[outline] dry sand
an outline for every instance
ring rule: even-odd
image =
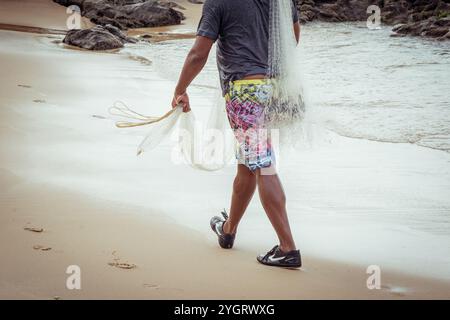
[[[298,271],[269,268],[259,265],[254,258],[260,247],[245,246],[245,236],[232,251],[219,250],[213,234],[197,232],[184,227],[183,219],[174,220],[158,209],[151,209],[151,202],[179,203],[179,210],[189,212],[190,197],[182,181],[195,175],[200,181],[197,190],[203,190],[215,175],[200,173],[191,174],[184,168],[174,168],[172,176],[165,176],[170,165],[162,152],[156,153],[145,162],[132,158],[134,145],[130,147],[130,139],[138,142],[140,137],[118,131],[104,118],[106,109],[116,97],[126,99],[133,105],[143,104],[142,100],[169,99],[174,83],[150,74],[143,81],[139,75],[149,71],[146,61],[124,55],[67,50],[53,41],[61,40],[59,36],[46,36],[0,30],[0,68],[3,74],[0,87],[0,172],[1,197],[0,232],[0,299],[53,299],[110,298],[139,299],[152,298],[257,299],[351,298],[358,299],[449,298],[450,286],[448,282],[401,274],[387,270],[382,273],[382,290],[367,290],[365,268],[361,266],[318,259],[307,253],[304,257],[304,268]],[[81,266],[82,290],[66,290],[66,270],[69,265]],[[150,207],[129,204],[137,197],[128,186],[138,183],[147,190]],[[59,7],[41,1],[43,14],[50,18]],[[131,202],[113,201],[115,193],[127,196]],[[137,266],[132,269],[116,268],[118,262]],[[158,188],[145,184],[145,180],[156,180]],[[232,182],[228,173],[217,183]],[[0,19],[1,23],[19,24],[23,22]],[[59,27],[50,23],[36,25],[44,27]],[[36,228],[32,232],[23,228]]]
[[[5,24],[23,27],[36,27],[48,29],[67,30],[67,20],[70,15],[67,11],[67,8],[48,0],[2,0],[0,3],[0,23]],[[83,18],[82,21],[82,26],[88,26],[92,24]]]

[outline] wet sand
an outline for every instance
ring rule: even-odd
[[[383,269],[381,290],[368,290],[366,266],[320,259],[309,253],[304,254],[304,268],[296,271],[263,267],[256,262],[255,257],[272,235],[264,235],[263,246],[254,245],[246,236],[239,236],[235,249],[227,251],[218,248],[214,235],[208,231],[208,221],[204,222],[204,233],[186,227],[184,214],[197,214],[193,210],[198,202],[194,194],[220,185],[222,190],[229,190],[233,170],[215,174],[194,172],[185,167],[177,167],[168,162],[169,150],[165,145],[146,158],[134,158],[135,145],[142,139],[139,132],[117,130],[108,118],[107,109],[116,100],[121,99],[152,114],[160,114],[168,107],[174,82],[162,79],[152,71],[151,63],[122,54],[69,50],[57,43],[63,38],[59,35],[40,35],[11,31],[0,31],[0,67],[6,76],[0,79],[0,178],[2,207],[0,218],[0,299],[81,299],[85,298],[124,299],[180,298],[187,299],[316,299],[320,298],[371,299],[449,298],[450,285],[447,281],[406,274]],[[81,267],[81,290],[66,289],[67,269],[71,264]],[[181,213],[178,219],[173,219],[167,212],[176,206]],[[200,103],[201,89],[193,89],[193,102]],[[145,198],[135,190],[146,191]],[[202,206],[211,207],[207,198]],[[49,22],[43,28],[56,27]],[[222,196],[228,198],[227,191]]]
[[[382,275],[383,287],[379,290],[367,290],[365,270],[351,265],[317,259],[310,256],[304,257],[305,267],[301,270],[288,270],[269,268],[259,265],[255,259],[255,252],[237,247],[233,250],[220,250],[213,239],[184,228],[155,212],[148,212],[142,208],[118,203],[102,201],[93,197],[81,196],[68,190],[56,189],[46,184],[32,183],[3,170],[0,175],[2,183],[2,203],[0,247],[2,254],[0,285],[0,298],[5,299],[157,299],[379,299],[448,298],[448,285],[439,281],[388,273]],[[67,268],[75,264],[81,268],[81,290],[66,290]],[[42,234],[22,229],[27,226],[43,228]],[[135,265],[131,270],[117,267],[115,263]],[[47,251],[33,249],[37,245],[51,247]],[[406,288],[420,288],[415,291]]]

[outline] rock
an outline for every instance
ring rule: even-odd
[[[186,10],[186,8],[175,2],[171,1],[167,2],[166,2],[168,7],[171,8],[177,8],[181,10]]]
[[[402,36],[409,35],[427,37],[442,40],[447,40],[450,31],[447,18],[450,18],[450,0],[343,0],[296,0],[301,23],[306,23],[316,20],[331,22],[358,21],[365,21],[368,17],[367,8],[371,5],[377,5],[380,9],[382,23],[391,25],[395,25],[393,36]]]
[[[55,0],[53,1],[64,6],[68,6],[73,5],[79,6],[81,8],[85,0]]]
[[[434,11],[421,11],[423,12],[415,13],[414,13],[409,16],[409,21],[410,19],[413,23],[414,22],[425,20],[433,16],[434,16]]]
[[[107,50],[121,48],[123,47],[125,43],[133,43],[138,40],[128,37],[120,30],[116,27],[109,25],[105,26],[99,26],[89,29],[79,30],[81,29],[73,30],[69,30],[63,41],[64,43],[89,50]]]
[[[300,6],[300,13],[302,13],[310,11],[314,11],[314,7],[309,4],[304,4]]]
[[[303,23],[308,22],[314,20],[316,16],[316,12],[314,8],[310,5],[309,4],[305,4],[300,7],[299,18],[300,22]]]
[[[381,9],[381,18],[384,23],[393,25],[401,23],[406,23],[408,20],[408,15],[410,7],[410,3],[408,1],[404,0],[399,1],[395,0],[385,0],[384,6]]]
[[[449,29],[445,27],[435,27],[433,28],[429,28],[420,33],[421,37],[422,36],[437,38],[444,37],[449,31]]]
[[[82,15],[90,19],[93,23],[104,26],[108,24],[112,25],[120,29],[125,30],[129,28],[134,28],[153,27],[180,24],[181,20],[185,18],[181,12],[172,8],[180,6],[173,2],[166,2],[154,0],[97,0],[52,0],[65,6],[76,5],[80,7]]]
[[[436,39],[440,41],[450,40],[450,31],[448,32],[446,32],[448,33],[443,36]]]
[[[437,26],[444,27],[450,27],[450,16],[443,18],[439,18],[433,23]]]
[[[403,32],[402,29],[407,28],[407,24],[401,23],[400,24],[396,24],[392,29],[392,31],[397,33],[401,33]]]
[[[319,9],[317,15],[318,18],[323,21],[334,22],[345,21],[345,19],[341,20],[340,16],[336,9],[334,5],[325,5]]]
[[[300,14],[300,22],[307,22],[317,20],[330,22],[345,21],[360,21],[368,19],[366,11],[368,6],[375,1],[363,0],[338,0],[334,1],[328,0],[297,0],[297,7]]]
[[[450,21],[446,21],[448,14],[450,17],[450,5],[448,1],[436,0],[407,0],[398,1],[390,0],[386,0],[382,12],[382,22],[390,24],[401,24],[394,26],[393,30],[396,34],[400,35],[423,36],[421,37],[437,38],[440,40],[447,40],[446,36],[450,29]]]
[[[450,18],[439,19],[432,17],[425,20],[409,23],[401,24],[394,27],[393,31],[399,34],[416,36],[420,36],[434,38],[439,38],[439,40],[447,40],[447,35],[450,31]]]
[[[107,24],[109,25],[104,26],[105,29],[118,38],[124,43],[136,43],[137,41],[136,39],[126,36],[120,29],[114,26]]]

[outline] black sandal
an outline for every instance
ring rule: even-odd
[[[221,212],[223,219],[221,217],[215,216],[210,220],[210,224],[211,228],[215,233],[218,237],[219,246],[225,249],[231,249],[233,246],[235,238],[235,234],[230,234],[224,233],[223,228],[223,224],[228,220],[228,216],[225,210]]]
[[[301,259],[300,250],[293,250],[286,253],[282,251],[278,245],[274,246],[269,252],[264,255],[257,256],[257,261],[265,265],[278,267],[291,268],[300,268],[302,264]]]

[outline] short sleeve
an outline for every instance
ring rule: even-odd
[[[215,41],[219,37],[222,13],[220,4],[220,0],[205,0],[203,7],[202,16],[198,26],[197,33],[198,36],[202,36],[207,37]]]
[[[297,2],[296,0],[292,0],[292,10],[293,18],[293,22],[296,23],[299,21],[299,16],[297,8]]]

